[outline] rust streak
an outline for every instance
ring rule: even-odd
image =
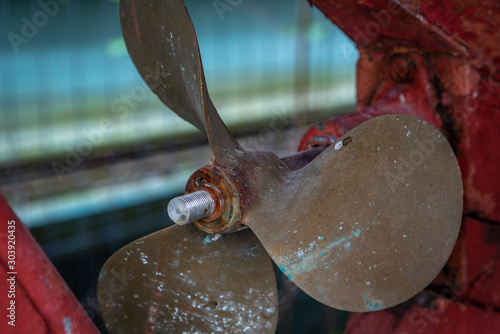
[[[131,2],[132,16],[135,28],[136,33],[136,37],[139,42],[142,43],[142,41],[139,27],[137,17],[136,9],[135,0],[131,0]]]

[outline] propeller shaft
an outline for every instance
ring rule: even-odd
[[[170,218],[178,225],[184,225],[197,220],[209,217],[214,212],[215,206],[215,202],[211,194],[203,189],[198,191],[183,195],[175,198],[170,201],[167,207],[167,211]]]

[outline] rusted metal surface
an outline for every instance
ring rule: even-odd
[[[236,151],[234,155],[227,157],[224,164],[219,164],[219,161],[213,160],[196,171],[189,179],[186,186],[186,193],[202,189],[216,188],[220,190],[221,198],[224,203],[224,210],[220,217],[212,221],[211,217],[196,222],[197,226],[210,233],[225,233],[237,231],[245,227],[242,223],[242,218],[249,209],[256,206],[268,197],[262,195],[262,189],[268,189],[272,193],[278,184],[286,181],[288,166],[272,152],[249,152],[242,149]]]
[[[500,8],[496,1],[447,0],[430,2],[417,0],[399,1],[345,1],[311,0],[356,43],[361,54],[357,67],[357,87],[358,95],[356,112],[350,115],[325,121],[311,128],[301,141],[300,150],[333,140],[367,119],[385,113],[388,108],[398,112],[416,114],[440,128],[453,145],[461,168],[464,186],[464,214],[465,218],[458,241],[446,267],[428,290],[405,303],[386,311],[369,314],[352,314],[347,329],[347,333],[387,333],[498,332],[500,322],[498,308],[500,285],[499,274],[500,237],[497,230],[500,225],[500,180],[495,176],[500,164],[500,155],[494,153],[500,141],[499,87],[500,46],[498,33],[500,22]],[[408,62],[399,61],[395,64],[386,60],[401,52],[409,54],[416,61],[412,80],[404,80]],[[394,97],[403,91],[405,97],[398,102]],[[434,304],[421,302],[430,299]]]
[[[0,288],[3,292],[0,296],[0,302],[4,312],[0,326],[0,333],[99,333],[94,325],[59,274],[25,226],[12,210],[1,194],[0,196],[0,244],[2,248],[0,255],[1,273]],[[15,254],[14,265],[8,253],[9,240],[13,241]],[[14,231],[15,238],[9,238],[9,231]],[[14,327],[7,323],[13,320]],[[13,319],[6,316],[13,314]],[[7,228],[15,225],[15,229]],[[13,300],[14,308],[10,307]],[[8,306],[12,310],[7,310]]]
[[[467,0],[442,0],[429,2],[420,0],[412,0],[412,4],[429,22],[435,26],[440,26],[450,34],[456,40],[467,47],[468,51],[466,57],[468,62],[481,72],[481,75],[486,79],[491,79],[494,84],[500,84],[499,78],[500,54],[500,43],[498,43],[498,32],[500,29],[500,9],[498,1],[492,0],[479,1]]]
[[[468,259],[466,266],[466,274],[468,278],[468,284],[456,287],[457,299],[460,301],[469,302],[477,307],[481,307],[487,310],[500,310],[500,291],[499,286],[500,278],[500,224],[492,224],[472,218],[464,218],[465,240],[465,258]]]
[[[194,222],[199,228],[208,233],[230,233],[246,227],[240,222],[244,211],[257,200],[255,196],[255,179],[258,179],[260,174],[269,174],[266,166],[276,167],[282,172],[286,170],[297,170],[305,166],[315,158],[324,150],[324,146],[282,158],[280,163],[274,155],[265,154],[241,154],[244,160],[238,162],[236,156],[231,159],[236,161],[232,168],[223,168],[212,162],[198,169],[187,181],[185,192],[187,194],[202,190],[209,192],[215,201],[215,208],[213,214],[208,217]]]
[[[360,58],[358,62],[358,91],[357,104],[355,113],[324,121],[312,127],[304,136],[299,145],[299,151],[305,150],[315,145],[320,145],[326,143],[317,138],[327,138],[331,142],[364,121],[376,116],[396,113],[413,115],[424,119],[446,134],[449,130],[443,119],[442,115],[435,110],[442,107],[435,87],[431,84],[435,78],[435,73],[433,68],[428,69],[430,63],[434,58],[426,54],[412,53],[407,49],[400,48],[397,52],[390,52],[386,53],[379,50],[360,50]],[[471,68],[464,65],[460,69],[466,71]],[[447,138],[453,140],[449,135]]]
[[[99,277],[99,304],[109,333],[210,333],[214,332],[229,333],[275,333],[278,314],[278,293],[272,264],[266,252],[252,232],[248,230],[232,234],[212,235],[203,232],[193,225],[179,226],[175,225],[138,240],[126,246],[113,255],[105,264]],[[115,278],[117,272],[122,276],[121,281]]]
[[[188,179],[185,192],[190,193],[200,190],[209,191],[216,200],[216,206],[213,214],[208,218],[197,221],[196,224],[199,228],[208,233],[227,233],[235,231],[244,227],[240,222],[241,216],[241,207],[240,198],[243,198],[243,194],[239,195],[238,189],[236,189],[234,184],[224,177],[224,169],[218,168],[209,163],[209,164],[199,169]]]

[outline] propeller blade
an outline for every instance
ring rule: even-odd
[[[349,311],[372,311],[387,308],[407,300],[427,286],[438,274],[448,259],[456,240],[460,228],[462,212],[462,185],[460,171],[454,154],[447,140],[429,123],[410,115],[386,115],[369,120],[350,131],[303,168],[289,173],[288,181],[278,184],[272,182],[274,189],[259,188],[259,195],[266,199],[248,210],[243,223],[251,228],[281,270],[305,292],[328,306]]]
[[[271,261],[258,240],[250,230],[235,234],[229,234],[220,236],[208,235],[192,225],[182,226],[177,225],[159,231],[131,243],[119,250],[106,262],[101,271],[98,284],[98,298],[102,314],[109,333],[143,333],[150,332],[173,333],[209,333],[213,332],[236,333],[275,333],[278,313],[278,301],[276,281]]]
[[[216,110],[209,96],[206,85],[197,38],[192,22],[182,0],[157,1],[153,0],[121,0],[120,5],[120,15],[123,35],[129,53],[133,62],[143,79],[162,102],[184,119],[206,133],[210,142],[213,158],[221,164],[225,163],[238,152],[243,151],[229,132]]]

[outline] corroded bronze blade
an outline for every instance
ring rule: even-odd
[[[232,155],[237,150],[242,150],[227,129],[216,110],[209,96],[206,85],[197,39],[192,22],[182,0],[154,1],[156,0],[120,0],[120,15],[123,35],[131,58],[140,74],[151,89],[164,103],[181,117],[194,125],[207,134],[214,158],[224,163],[228,154]]]
[[[148,332],[169,333],[210,333],[214,332],[235,333],[275,333],[278,311],[277,287],[272,265],[268,256],[258,240],[249,229],[240,233],[218,236],[208,235],[191,225],[187,226],[174,226],[161,230],[127,245],[113,255],[106,263],[101,271],[98,284],[98,298],[102,314],[110,333],[144,333]]]
[[[281,270],[306,293],[329,306],[350,311],[375,311],[401,303],[423,289],[437,276],[450,255],[460,229],[462,210],[462,184],[458,164],[449,143],[433,126],[413,116],[405,115],[388,115],[374,118],[353,129],[302,169],[290,172],[288,181],[274,187],[273,194],[248,211],[244,223],[253,230]],[[259,189],[263,195],[268,189]]]

